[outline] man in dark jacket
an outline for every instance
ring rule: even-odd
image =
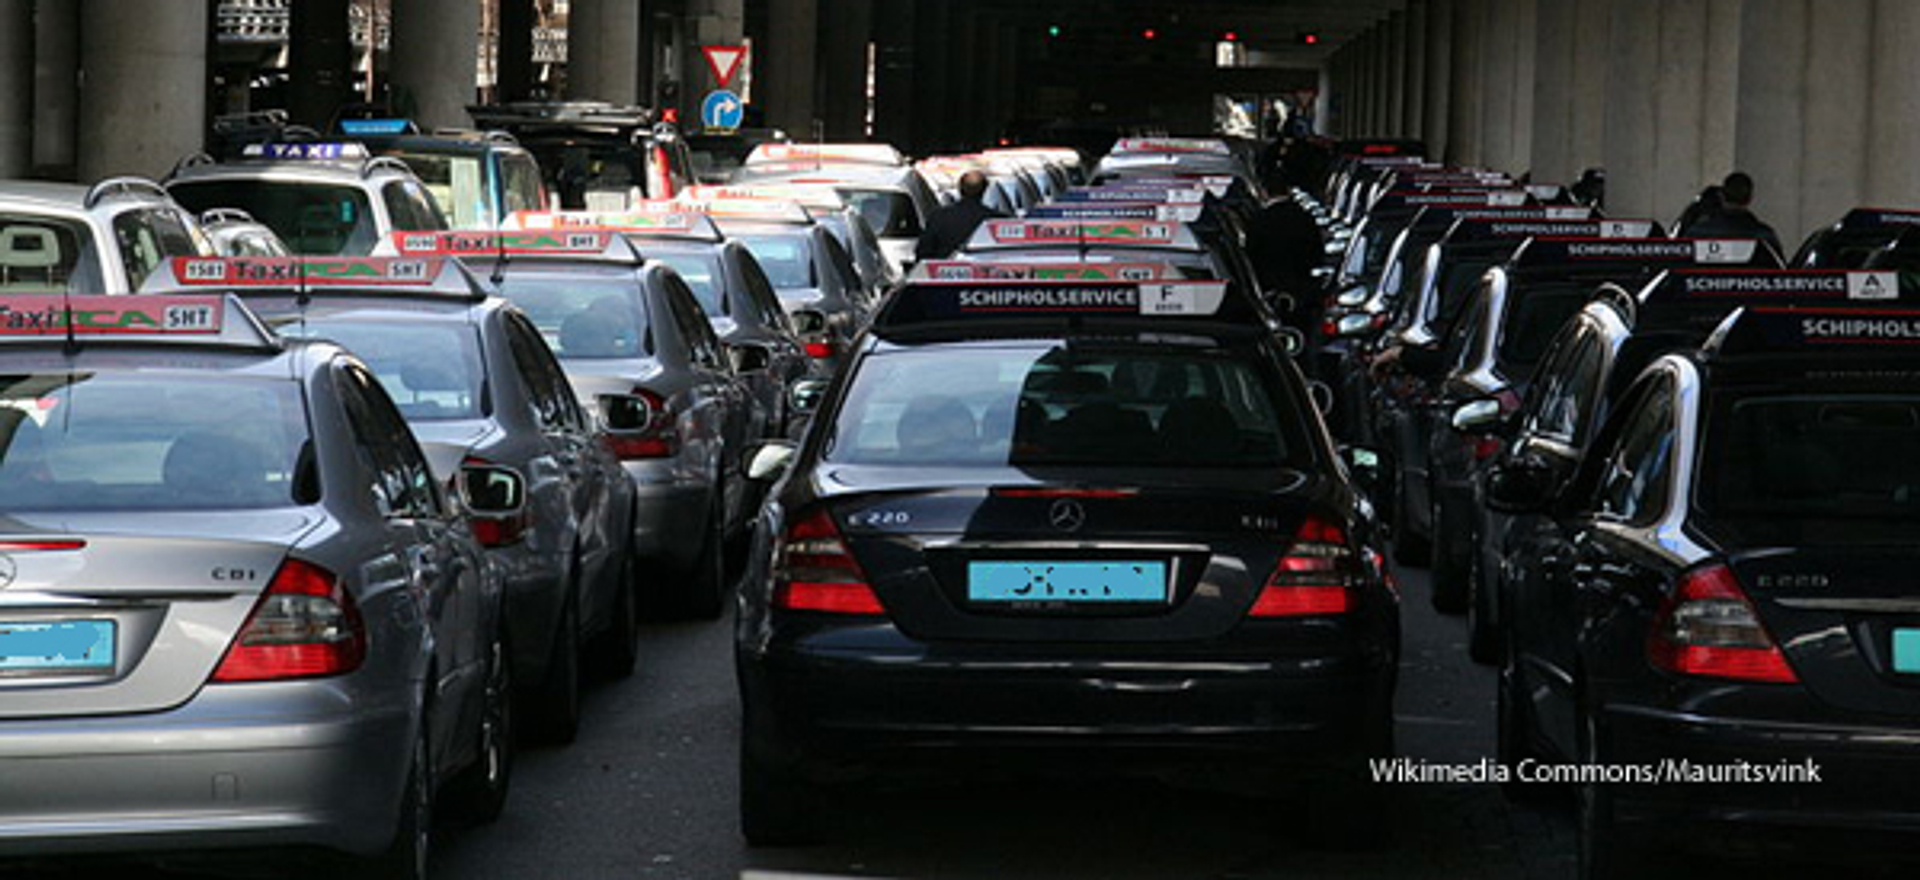
[[[958,181],[959,200],[939,208],[930,215],[916,246],[916,260],[940,259],[950,256],[966,243],[980,223],[986,220],[1006,216],[985,206],[983,200],[989,181],[981,171],[966,171]]]
[[[1716,211],[1710,208],[1701,211],[1697,217],[1684,218],[1677,233],[1682,237],[1705,238],[1756,238],[1768,243],[1777,253],[1781,253],[1781,243],[1775,230],[1756,216],[1749,207],[1754,194],[1754,182],[1750,176],[1742,172],[1735,172],[1728,175],[1720,186],[1720,205]]]

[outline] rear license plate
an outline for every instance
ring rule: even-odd
[[[112,671],[115,661],[115,623],[110,620],[78,620],[74,621],[0,621],[0,674],[45,673],[103,673]]]
[[[1160,603],[1167,599],[1167,566],[1164,561],[973,561],[968,564],[968,597],[971,601],[994,603]]]
[[[1894,671],[1901,673],[1920,673],[1920,629],[1903,628],[1893,630],[1893,645],[1892,654]]]

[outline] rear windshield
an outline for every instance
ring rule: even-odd
[[[882,237],[918,236],[922,230],[913,201],[906,193],[896,191],[841,188],[838,193],[857,210],[875,232]]]
[[[492,200],[486,180],[482,157],[474,155],[444,154],[401,150],[392,154],[404,161],[431,193],[438,204],[447,212],[449,224],[454,228],[463,229],[489,228],[496,222]]]
[[[83,224],[47,217],[0,214],[0,294],[84,292],[102,292],[91,237]]]
[[[277,327],[282,334],[312,336],[338,342],[367,364],[407,421],[443,421],[481,418],[484,414],[482,402],[485,374],[476,330],[466,323],[405,321],[389,323],[363,317],[311,317],[302,324],[288,324]]]
[[[1920,408],[1920,389],[1911,387],[1901,394],[1837,393],[1726,395],[1715,401],[1709,418],[1696,503],[1716,520],[1741,520],[1748,524],[1800,525],[1812,521],[1849,521],[1881,531],[1890,527],[1910,536],[1920,531]]]
[[[380,236],[365,193],[356,187],[320,183],[247,179],[190,181],[171,184],[169,190],[173,197],[195,214],[222,207],[241,209],[274,231],[295,254],[323,256],[369,254]]]
[[[674,269],[686,282],[704,311],[711,317],[723,314],[721,269],[717,253],[651,251],[648,256]]]
[[[1505,319],[1500,332],[1496,359],[1505,375],[1522,378],[1530,374],[1563,325],[1577,314],[1588,300],[1591,289],[1574,284],[1531,287],[1509,294]]]
[[[1310,459],[1300,426],[1304,410],[1289,402],[1277,379],[1258,363],[1207,350],[1166,346],[1055,344],[963,350],[932,348],[875,355],[863,361],[836,422],[825,459],[837,463],[978,466],[1078,465],[1095,466],[1253,468],[1298,465]]]
[[[292,381],[149,374],[65,373],[0,375],[0,511],[38,511],[256,509],[317,501],[310,451],[303,455],[310,433],[298,386]]]
[[[618,359],[647,357],[646,340],[649,329],[646,310],[640,295],[640,282],[629,268],[598,273],[568,272],[510,272],[501,282],[500,293],[522,308],[557,356],[563,359]]]
[[[808,236],[789,234],[785,235],[740,235],[735,237],[745,245],[757,260],[775,288],[780,290],[809,289],[817,286]]]

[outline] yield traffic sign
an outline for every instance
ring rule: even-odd
[[[720,89],[726,89],[737,72],[746,52],[745,45],[707,45],[702,47],[702,51]]]

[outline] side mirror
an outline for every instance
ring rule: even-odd
[[[1360,314],[1351,314],[1341,317],[1336,324],[1336,335],[1343,338],[1349,338],[1363,335],[1373,327],[1372,316],[1362,313]]]
[[[802,337],[806,337],[825,334],[828,330],[828,321],[825,314],[814,309],[798,309],[791,313],[790,320],[796,334]]]
[[[1357,308],[1363,305],[1369,297],[1370,292],[1365,285],[1354,285],[1340,292],[1334,301],[1337,305],[1348,308]]]
[[[650,429],[660,414],[652,399],[641,395],[622,395],[610,394],[597,397],[603,421],[609,431],[621,433],[643,432]]]
[[[1555,471],[1546,461],[1534,456],[1521,456],[1496,463],[1486,474],[1484,488],[1488,506],[1498,512],[1513,514],[1533,513],[1547,510],[1557,493],[1559,480]]]
[[[488,517],[508,517],[516,515],[524,509],[526,501],[526,484],[524,478],[513,468],[495,465],[467,465],[462,467],[456,479],[456,488],[463,506],[476,515]]]
[[[804,379],[794,383],[789,391],[789,407],[795,413],[810,414],[816,411],[823,400],[830,382],[824,379]]]
[[[750,343],[727,344],[726,348],[731,365],[736,373],[745,373],[756,372],[768,369],[772,361],[771,353],[765,346]]]
[[[1450,418],[1450,424],[1454,430],[1463,433],[1487,433],[1496,429],[1501,423],[1503,416],[1499,402],[1491,398],[1480,398],[1462,404],[1454,409]]]
[[[1289,356],[1297,356],[1305,350],[1306,343],[1304,334],[1296,328],[1288,327],[1280,327],[1274,331],[1274,337],[1280,348]]]
[[[774,482],[786,473],[798,451],[797,445],[789,441],[769,441],[756,448],[747,464],[746,475],[749,480],[764,482]]]

